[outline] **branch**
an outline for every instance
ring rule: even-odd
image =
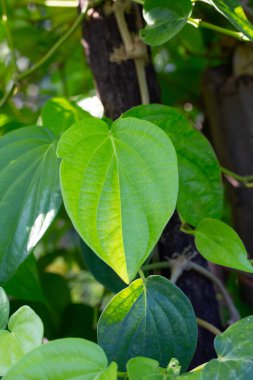
[[[215,326],[208,322],[202,319],[198,318],[197,317],[197,322],[198,326],[199,326],[207,330],[216,336],[221,334],[221,331]]]
[[[221,166],[221,169],[222,173],[228,176],[233,178],[244,185],[245,187],[249,188],[253,188],[253,175],[246,176],[242,176],[231,171]]]

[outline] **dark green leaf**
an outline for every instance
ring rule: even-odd
[[[92,274],[97,281],[98,281],[108,289],[115,293],[117,293],[126,287],[126,285],[114,271],[103,261],[88,247],[84,241],[81,241],[81,246],[82,256],[84,261],[87,268]]]
[[[183,292],[169,281],[163,277],[157,276],[151,276],[146,279],[144,285],[141,279],[135,281],[127,288],[123,290],[113,298],[104,311],[99,321],[98,328],[98,339],[99,343],[106,353],[110,361],[116,361],[121,371],[124,371],[128,360],[137,356],[143,356],[151,358],[158,361],[161,367],[166,367],[171,358],[177,358],[185,371],[188,366],[194,353],[196,345],[197,335],[196,319],[190,302]]]
[[[196,246],[201,255],[211,262],[221,265],[240,270],[253,273],[253,268],[247,257],[247,252],[241,240],[235,231],[229,226],[219,220],[211,219],[204,219],[197,227],[194,233]]]
[[[172,0],[145,0],[144,5],[143,11],[143,15],[147,25],[140,33],[141,38],[143,39],[146,44],[153,46],[161,45],[168,41],[168,40],[172,38],[186,25],[187,21],[191,14],[192,10],[192,5],[191,0],[182,0],[178,1]]]
[[[0,287],[0,330],[2,330],[6,328],[8,322],[9,316],[9,308],[10,310],[9,302],[8,298],[3,288]]]
[[[82,238],[100,258],[106,262],[127,284],[135,277],[138,270],[150,253],[175,209],[178,187],[178,179],[176,153],[172,144],[164,132],[152,123],[132,118],[120,119],[114,122],[110,130],[107,124],[98,119],[88,118],[77,123],[63,134],[58,146],[58,155],[63,159],[60,170],[62,191],[66,209],[76,229]]]
[[[66,338],[53,341],[39,347],[28,354],[11,369],[4,378],[4,380],[17,380],[21,379],[42,380],[48,379],[49,380],[91,380],[95,379],[100,380],[117,380],[117,366],[113,363],[107,369],[108,362],[103,350],[96,344],[83,339],[73,338]],[[106,378],[105,374],[109,375]]]
[[[0,180],[1,184],[0,193],[0,214],[5,216],[0,219],[0,283],[6,282],[33,249],[41,238],[53,220],[61,204],[61,199],[59,181],[59,166],[55,151],[55,141],[50,131],[44,128],[36,127],[26,127],[12,132],[0,138]]]
[[[208,140],[188,122],[180,112],[173,108],[161,105],[150,104],[133,108],[125,113],[122,117],[135,117],[149,121],[155,124],[161,128],[167,133],[174,145],[178,156],[179,176],[179,191],[177,205],[178,210],[184,220],[195,227],[203,218],[210,217],[219,218],[221,217],[223,202],[223,190],[220,167],[214,152]]]

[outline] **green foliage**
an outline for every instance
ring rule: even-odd
[[[166,42],[177,34],[186,24],[191,14],[192,10],[192,5],[191,0],[182,0],[178,1],[170,0],[145,0],[143,10],[143,16],[148,25],[139,33],[144,42],[149,45],[154,46],[160,45]]]
[[[0,376],[5,375],[8,370],[16,363],[27,353],[42,343],[43,333],[43,325],[41,320],[35,313],[32,309],[27,306],[23,306],[11,316],[8,323],[8,327],[9,331],[5,330],[0,330],[0,349],[1,353],[0,360]]]
[[[89,380],[93,379],[102,380],[117,380],[117,367],[114,362],[107,368],[108,364],[106,356],[100,347],[94,343],[84,340],[76,338],[67,338],[53,341],[39,347],[28,354],[13,367],[5,376],[3,380],[17,380],[21,377],[27,379],[40,380],[45,379],[60,380],[65,379],[72,380],[76,379]]]
[[[179,361],[183,370],[186,370],[195,351],[197,336],[197,332],[196,323],[192,307],[188,299],[178,288],[163,277],[159,276],[151,276],[144,280],[140,279],[135,281],[127,288],[118,293],[108,305],[101,316],[98,325],[98,342],[105,351],[110,361],[116,361],[120,370],[124,370],[129,359],[138,356],[146,356],[157,360],[162,367],[166,367],[170,359],[176,357]]]
[[[203,219],[197,227],[194,233],[196,246],[200,253],[208,260],[217,264],[244,271],[253,273],[253,269],[251,264],[247,257],[247,252],[240,238],[234,230],[223,222],[213,219]]]
[[[149,121],[157,125],[166,133],[173,143],[177,153],[179,172],[179,191],[178,195],[177,208],[183,220],[194,226],[207,217],[221,218],[223,202],[223,188],[221,180],[221,173],[218,161],[212,147],[205,137],[190,124],[180,112],[173,108],[160,105],[150,104],[135,107],[123,114],[123,117],[135,117]]]
[[[0,287],[0,330],[2,330],[6,328],[8,322],[9,316],[9,301],[5,292],[3,288]]]
[[[5,216],[0,219],[0,283],[3,283],[11,277],[22,262],[33,249],[41,238],[53,220],[61,204],[61,198],[59,184],[59,164],[55,154],[55,141],[50,131],[44,128],[34,127],[25,127],[12,132],[4,136],[0,140],[0,177],[1,181],[0,196],[0,214]]]
[[[62,159],[60,172],[62,193],[66,209],[76,229],[81,236],[97,255],[109,265],[127,283],[134,279],[140,267],[148,256],[159,238],[163,229],[174,211],[176,203],[178,184],[177,162],[174,148],[166,134],[153,124],[132,118],[120,119],[113,123],[110,130],[105,122],[94,118],[88,118],[76,124],[64,133],[58,145],[57,153]]]

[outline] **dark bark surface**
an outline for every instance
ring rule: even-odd
[[[83,24],[83,31],[84,45],[87,57],[94,75],[98,94],[104,104],[106,116],[115,119],[123,112],[136,105],[140,104],[141,101],[135,69],[133,61],[129,60],[120,64],[111,63],[109,59],[110,55],[115,47],[119,47],[121,43],[121,38],[113,15],[105,16],[102,9],[99,8],[90,13],[89,19]],[[217,302],[212,284],[207,280],[198,274],[191,272],[185,272],[180,278],[177,284],[188,296],[192,302],[197,316],[210,322],[220,328],[220,321]],[[191,252],[195,251],[195,247],[192,239],[193,238],[179,231],[180,222],[176,213],[167,226],[164,232],[158,247],[161,260],[165,260],[165,257],[172,257],[175,252],[181,254],[187,247]],[[194,367],[207,361],[215,356],[213,348],[213,336],[205,330],[199,328],[199,339],[197,351],[191,366]],[[150,95],[150,101],[159,103],[160,99],[159,91],[153,67],[150,60],[146,66],[146,70]],[[136,10],[127,15],[129,30],[136,31]],[[195,260],[203,266],[207,266],[207,262],[198,255]],[[164,275],[169,274],[164,271]]]

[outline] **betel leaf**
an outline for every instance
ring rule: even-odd
[[[0,213],[2,217],[0,219],[0,283],[4,283],[11,277],[22,262],[33,249],[51,224],[61,204],[61,200],[59,180],[59,165],[55,150],[55,141],[51,132],[45,128],[35,127],[27,127],[11,132],[0,138]]]
[[[50,342],[35,349],[20,360],[5,376],[3,380],[19,380],[23,379],[42,380],[63,380],[61,379],[75,380],[79,379],[86,380],[117,380],[117,367],[115,363],[111,363],[110,367],[108,367],[108,361],[103,351],[99,346],[92,342],[78,338],[66,338]]]
[[[9,316],[9,309],[10,309],[8,297],[7,297],[6,293],[3,288],[0,287],[0,330],[2,330],[6,328],[8,322]]]
[[[140,33],[141,37],[146,44],[153,46],[162,45],[170,39],[174,37],[186,24],[188,19],[192,12],[192,4],[191,0],[182,0],[178,1],[172,0],[145,0],[143,10],[143,15],[147,25]]]
[[[178,187],[178,177],[176,153],[170,140],[164,132],[154,124],[133,118],[121,119],[114,122],[110,130],[105,122],[94,118],[88,118],[77,123],[64,133],[59,143],[57,153],[62,159],[60,171],[62,193],[66,209],[76,229],[82,238],[100,258],[104,261],[127,283],[132,280],[160,237],[162,231],[175,209]]]
[[[208,261],[221,265],[240,270],[253,273],[253,268],[247,257],[247,251],[237,233],[228,225],[218,220],[209,218],[201,221],[194,232],[195,238],[195,243],[198,250]]]
[[[105,351],[110,361],[116,361],[121,371],[124,371],[128,360],[137,356],[143,356],[151,358],[158,361],[161,367],[166,367],[171,358],[177,358],[182,366],[183,370],[187,368],[195,351],[197,336],[196,320],[191,303],[179,288],[174,285],[168,280],[160,276],[150,276],[144,282],[140,279],[136,280],[127,288],[123,290],[114,297],[101,315],[98,325],[98,341],[100,345]]]
[[[84,241],[81,241],[81,250],[83,259],[85,264],[87,268],[92,274],[97,281],[98,281],[108,289],[115,293],[117,293],[126,287],[126,285],[116,273],[102,260],[90,249]]]
[[[189,376],[189,380],[208,380],[212,379],[219,380],[248,380],[252,378],[253,368],[253,316],[250,316],[239,321],[230,327],[223,333],[216,337],[214,343],[215,348],[218,358],[212,360],[205,365],[203,370],[196,373],[200,376],[192,377]],[[184,378],[188,380],[188,375]]]
[[[127,364],[127,372],[129,379],[130,380],[143,380],[143,377],[144,379],[146,375],[151,375],[153,376],[160,375],[161,371],[159,367],[159,362],[155,360],[149,358],[143,357],[137,357],[130,359]]]
[[[89,113],[85,111],[73,102],[71,102],[64,98],[53,98],[46,102],[42,109],[41,114],[42,121],[44,126],[48,128],[57,136],[66,130],[72,125],[76,122],[86,117],[90,117]]]
[[[155,124],[165,131],[172,141],[177,153],[179,174],[179,191],[178,195],[177,208],[183,219],[195,227],[203,218],[211,217],[214,218],[220,218],[222,213],[223,205],[223,188],[220,167],[217,159],[212,147],[204,135],[193,127],[180,112],[173,108],[156,104],[138,106],[133,108],[121,116],[126,117],[135,117],[149,121]]]
[[[0,376],[5,375],[7,371],[27,353],[42,343],[43,333],[43,326],[42,322],[36,313],[28,306],[23,306],[14,313],[9,319],[8,326],[9,331],[5,330],[0,330]]]
[[[253,41],[253,25],[249,22],[239,1],[237,0],[209,0],[209,3],[213,5],[216,9],[226,17],[236,29],[240,31],[252,41]]]

